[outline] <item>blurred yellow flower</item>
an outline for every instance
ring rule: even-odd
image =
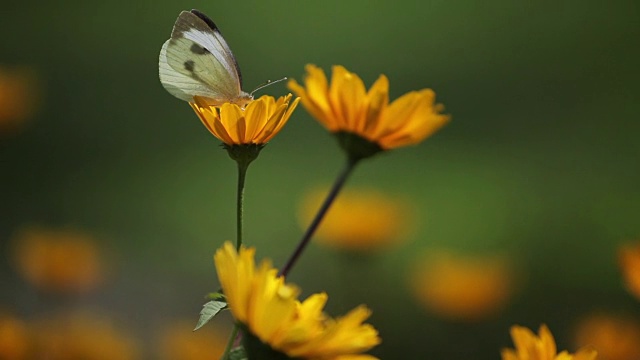
[[[411,212],[407,203],[401,199],[387,195],[379,191],[368,189],[344,190],[334,202],[326,215],[317,231],[318,242],[339,249],[354,251],[369,251],[378,250],[398,243],[405,239],[412,226]],[[298,216],[300,225],[304,228],[309,224],[326,196],[326,190],[318,189],[308,193],[302,200]]]
[[[228,335],[228,331],[220,331],[213,328],[210,324],[194,332],[193,329],[193,321],[188,321],[184,320],[173,324],[164,330],[159,341],[159,358],[166,360],[203,360],[220,359],[224,351]]]
[[[93,289],[103,281],[103,266],[98,248],[94,238],[87,234],[74,229],[50,229],[34,227],[27,227],[18,232],[15,238],[15,262],[18,272],[30,283],[37,288],[45,291],[62,292],[85,292]]]
[[[71,314],[64,314],[48,319],[43,320],[35,325],[38,355],[36,359],[59,360],[128,360],[139,359],[138,345],[128,333],[122,329],[116,327],[110,319],[88,313],[75,313]]]
[[[640,242],[639,242],[622,245],[619,249],[619,262],[625,283],[626,287],[631,294],[640,300]]]
[[[427,309],[443,317],[460,320],[478,320],[493,315],[504,307],[511,297],[514,291],[513,265],[505,258],[497,255],[489,256],[465,256],[442,250],[429,252],[417,261],[409,276],[410,287],[417,300]]]
[[[36,77],[33,70],[25,67],[12,69],[0,68],[0,133],[6,133],[15,131],[26,120],[32,116],[36,107],[37,98],[36,89]]]
[[[274,97],[265,95],[251,102],[244,108],[232,103],[226,103],[218,107],[208,105],[205,99],[195,96],[194,102],[190,104],[205,126],[213,135],[227,145],[256,144],[265,144],[273,138],[287,122],[299,101],[298,97],[291,103],[292,94],[280,98],[276,101]]]
[[[0,311],[0,359],[17,360],[28,359],[29,357],[30,340],[26,324],[13,316]]]
[[[273,350],[293,358],[325,360],[364,360],[376,358],[359,353],[366,351],[380,342],[377,332],[371,325],[362,323],[370,316],[370,310],[363,306],[356,308],[343,317],[334,320],[326,316],[322,311],[327,300],[327,294],[321,293],[312,295],[302,302],[297,300],[300,291],[297,287],[284,283],[284,277],[277,277],[277,271],[268,260],[264,260],[256,267],[254,258],[256,249],[241,247],[238,254],[231,242],[225,242],[224,246],[217,251],[214,258],[219,280],[228,302],[231,313],[252,335]],[[249,337],[245,333],[245,343]],[[248,352],[253,348],[247,347]]]
[[[577,347],[589,346],[598,352],[598,359],[603,360],[625,360],[640,359],[640,324],[628,317],[617,316],[604,314],[593,314],[582,319],[577,325],[575,337]]]
[[[554,338],[547,326],[541,325],[537,336],[530,329],[516,325],[511,327],[511,336],[515,345],[515,349],[502,349],[502,360],[595,360],[597,355],[596,351],[589,349],[581,349],[575,354],[571,354],[564,350],[558,354]]]
[[[308,111],[332,133],[350,133],[365,139],[385,150],[418,143],[439,129],[449,120],[449,116],[439,114],[445,108],[440,104],[435,104],[435,92],[430,89],[409,92],[389,104],[389,84],[386,76],[380,75],[367,92],[363,81],[355,74],[340,66],[333,66],[330,86],[323,70],[317,66],[309,64],[306,68],[305,87],[301,86],[294,80],[289,80],[288,87],[301,98],[302,103]]]

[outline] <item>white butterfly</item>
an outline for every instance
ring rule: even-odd
[[[194,102],[194,96],[202,97],[208,105],[219,106],[226,102],[233,103],[243,107],[253,99],[253,95],[242,91],[242,82],[241,73],[235,58],[216,25],[205,15],[197,10],[182,11],[176,20],[170,39],[163,44],[159,57],[159,75],[161,83],[168,92],[182,100],[190,102]]]

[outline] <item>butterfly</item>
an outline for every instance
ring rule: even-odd
[[[227,43],[217,27],[211,19],[201,12],[195,9],[190,11],[182,11],[175,22],[170,39],[163,44],[159,57],[159,77],[162,84],[169,93],[182,100],[194,103],[194,97],[197,96],[208,105],[219,106],[225,103],[233,103],[243,107],[253,99],[253,95],[242,91],[242,78],[239,66]]]

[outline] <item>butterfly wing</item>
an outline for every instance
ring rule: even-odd
[[[161,83],[168,92],[174,96],[184,101],[193,102],[193,96],[210,97],[217,95],[211,91],[207,85],[189,75],[186,75],[173,69],[168,63],[167,58],[167,50],[170,40],[167,40],[162,47],[159,58],[159,75]]]
[[[229,101],[232,102],[249,95],[241,91],[241,75],[234,56],[226,42],[213,22],[203,14],[195,10],[191,12],[183,11],[176,20],[171,37],[162,47],[159,60],[160,79],[164,87],[173,95],[185,101],[193,101],[193,96],[201,96],[209,99],[215,104]]]

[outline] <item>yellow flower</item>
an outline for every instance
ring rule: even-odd
[[[597,350],[599,359],[606,360],[621,360],[640,359],[640,324],[627,316],[619,316],[603,314],[593,314],[582,319],[579,323],[576,330],[576,342],[577,346],[589,346]]]
[[[298,97],[291,103],[292,94],[280,98],[276,101],[274,97],[265,95],[251,102],[244,108],[232,103],[226,103],[218,107],[208,105],[204,98],[194,97],[194,102],[190,104],[206,128],[216,137],[229,146],[235,145],[256,144],[260,145],[265,144],[275,136],[287,122],[299,101]]]
[[[289,80],[288,87],[301,98],[302,103],[308,111],[332,133],[343,133],[355,135],[375,144],[381,150],[387,150],[420,142],[440,128],[449,120],[449,116],[439,114],[445,108],[440,104],[434,104],[436,94],[430,89],[409,92],[389,104],[389,85],[387,77],[381,74],[367,93],[363,81],[355,74],[350,72],[341,66],[334,66],[330,86],[322,69],[310,64],[306,66],[305,88],[293,80]]]
[[[297,287],[284,283],[284,277],[277,277],[277,271],[268,260],[264,260],[256,267],[254,259],[256,249],[241,247],[239,254],[230,242],[226,242],[223,247],[217,251],[214,258],[219,280],[232,314],[251,334],[245,334],[245,345],[250,353],[253,347],[247,346],[247,338],[255,337],[272,349],[293,358],[332,360],[366,360],[375,358],[361,353],[380,343],[377,332],[371,325],[362,323],[370,316],[370,310],[363,306],[356,308],[343,317],[335,319],[328,318],[322,311],[327,300],[327,294],[321,293],[312,295],[302,302],[297,300],[300,291]]]
[[[619,262],[623,275],[626,287],[631,294],[640,300],[640,243],[622,245],[619,249]]]
[[[75,230],[69,229],[51,229],[31,227],[20,230],[15,237],[15,261],[18,272],[32,285],[44,291],[81,293],[93,290],[103,281],[103,265],[96,242],[91,235]]]
[[[398,243],[406,237],[411,221],[409,206],[402,199],[395,198],[378,191],[367,189],[344,190],[332,205],[317,231],[317,237],[319,242],[335,248],[354,251],[373,251]],[[309,193],[303,200],[299,213],[300,225],[306,227],[313,218],[327,193],[319,189]]]
[[[513,270],[510,262],[499,256],[464,256],[446,251],[432,251],[419,260],[410,274],[409,280],[411,289],[416,298],[425,308],[446,318],[475,321],[493,315],[505,306],[514,292]]]
[[[223,354],[226,344],[227,333],[216,329],[210,325],[202,328],[195,332],[193,330],[193,322],[184,320],[173,324],[164,330],[158,342],[159,348],[159,358],[167,360],[202,360],[219,359]]]
[[[504,349],[502,352],[502,360],[595,360],[597,355],[596,351],[589,349],[581,349],[575,355],[564,351],[558,354],[553,336],[547,326],[541,324],[537,337],[530,329],[516,325],[511,327],[511,336],[515,345],[515,349]]]

